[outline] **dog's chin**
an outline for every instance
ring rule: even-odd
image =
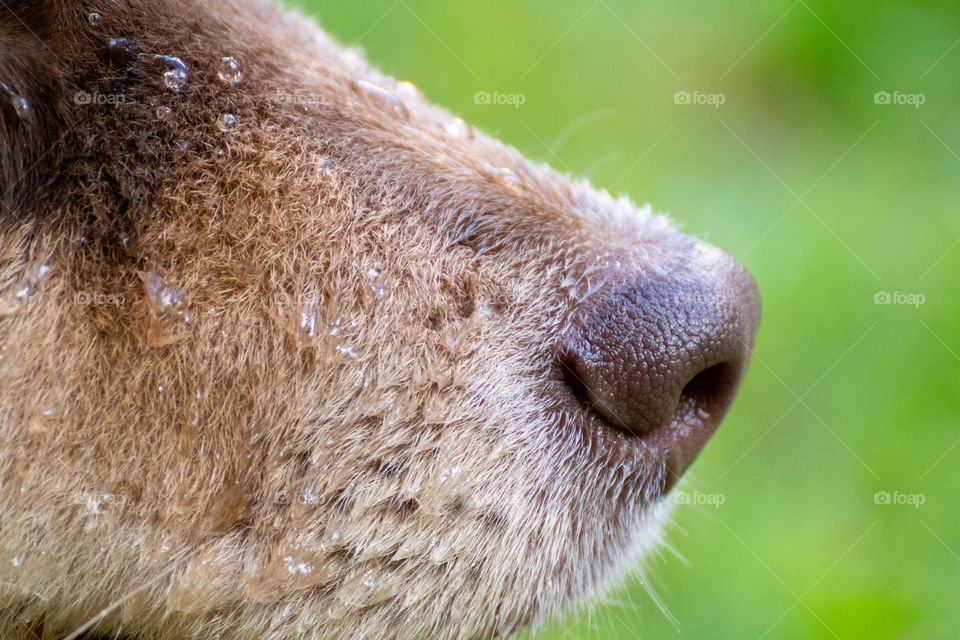
[[[673,499],[661,498],[636,511],[619,519],[607,536],[606,544],[617,548],[615,552],[606,554],[607,561],[599,567],[583,567],[583,576],[594,572],[597,578],[588,591],[577,601],[558,607],[550,618],[554,620],[583,613],[600,607],[607,603],[618,600],[617,592],[629,588],[635,578],[644,582],[652,559],[659,557],[658,551],[663,544],[673,509]]]

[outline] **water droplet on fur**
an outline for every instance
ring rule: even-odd
[[[237,59],[231,56],[221,58],[218,70],[218,76],[221,81],[230,84],[236,84],[242,81],[244,76],[241,65]]]
[[[40,413],[42,417],[47,418],[51,418],[55,416],[57,412],[57,408],[56,404],[51,401],[46,401],[40,404]]]
[[[334,173],[334,169],[333,164],[329,159],[324,157],[325,158],[320,158],[317,162],[317,170],[325,177],[329,178],[333,177]]]
[[[447,121],[444,126],[445,132],[451,137],[461,139],[473,139],[473,132],[469,125],[461,118],[454,118]]]
[[[426,512],[443,513],[447,506],[454,502],[464,494],[467,488],[464,477],[464,468],[459,465],[451,465],[441,469],[440,471],[430,478],[419,501]]]
[[[326,552],[331,552],[343,548],[345,545],[344,535],[341,529],[334,527],[327,530],[320,542],[321,549]]]
[[[15,555],[9,560],[13,568],[20,568],[24,565],[25,558],[23,555]]]
[[[299,329],[307,338],[315,338],[317,335],[317,330],[319,311],[319,304],[315,301],[305,303],[301,308],[299,316]]]
[[[140,275],[145,287],[148,302],[152,310],[158,315],[162,315],[170,310],[179,308],[182,304],[182,294],[179,289],[168,284],[164,278],[153,272],[140,273]]]
[[[189,142],[181,139],[175,142],[177,150],[180,155],[186,155],[189,150]]]
[[[108,505],[113,501],[115,497],[113,493],[109,492],[100,492],[91,494],[86,498],[85,505],[86,513],[91,516],[99,516],[104,514]]]
[[[32,108],[30,103],[24,96],[15,94],[10,97],[11,103],[17,116],[21,119],[26,119],[30,117],[32,112]]]
[[[312,487],[303,487],[300,492],[300,503],[307,506],[315,506],[319,504],[320,500],[320,494]]]
[[[108,38],[107,43],[108,49],[113,53],[125,56],[136,56],[141,50],[139,44],[127,38]]]
[[[24,276],[24,280],[20,287],[16,290],[15,297],[19,300],[23,300],[31,296],[36,292],[43,281],[49,277],[51,271],[51,267],[47,261],[41,261],[28,268]]]
[[[334,603],[329,606],[326,611],[326,618],[332,621],[338,621],[345,617],[349,611],[347,608],[340,603]]]
[[[374,297],[379,300],[383,299],[386,295],[386,288],[381,279],[381,271],[377,268],[372,268],[368,270],[368,277],[370,280],[370,288]]]
[[[102,21],[102,15],[98,12],[94,11],[89,13],[87,17],[88,23],[92,26],[96,27],[100,25]]]
[[[503,167],[495,167],[488,165],[486,169],[487,174],[494,180],[500,184],[514,189],[519,187],[521,183],[516,174],[510,169]]]
[[[336,337],[341,333],[345,323],[345,318],[338,315],[331,323],[328,330],[328,335],[332,337]]]
[[[402,81],[396,84],[396,96],[405,103],[418,102],[423,102],[423,96],[419,88],[409,81]]]
[[[173,114],[173,110],[167,106],[158,106],[155,111],[156,118],[161,121],[167,121],[171,119]]]
[[[150,324],[148,328],[147,340],[151,347],[160,347],[175,343],[183,339],[182,330],[192,324],[192,316],[186,307],[182,291],[168,282],[165,278],[154,272],[139,272],[139,277],[143,283],[147,305],[150,312]]]
[[[422,485],[418,482],[411,482],[407,484],[404,493],[404,497],[408,499],[412,499],[419,495],[422,489]]]
[[[166,389],[165,385],[161,384],[159,384],[157,388],[158,393],[163,394],[166,390]]]
[[[392,595],[389,590],[385,589],[373,570],[367,570],[362,574],[345,583],[336,594],[336,600],[343,606],[353,609],[365,608],[381,602]]]
[[[283,556],[283,561],[287,572],[292,575],[297,576],[308,576],[314,573],[314,566],[311,559],[307,556],[297,553],[289,553]]]
[[[400,99],[390,92],[382,87],[366,80],[356,80],[351,83],[355,90],[362,93],[372,100],[379,103],[390,110],[396,115],[400,117],[406,117],[408,114],[407,108]]]
[[[369,589],[373,589],[377,587],[378,583],[375,575],[373,571],[367,571],[363,576],[362,581],[363,585]]]
[[[359,355],[357,350],[354,346],[347,343],[341,343],[336,346],[336,351],[340,354],[346,357],[351,359],[355,358]]]
[[[187,82],[189,77],[189,69],[185,63],[177,57],[157,54],[153,58],[166,65],[168,69],[163,75],[163,83],[170,91],[179,92],[183,89]]]
[[[234,130],[237,125],[237,118],[232,114],[225,113],[219,116],[217,123],[219,129],[224,132],[229,132]]]

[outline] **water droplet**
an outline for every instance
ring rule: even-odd
[[[180,155],[186,155],[189,150],[190,144],[188,141],[182,139],[175,142],[177,150]]]
[[[319,310],[319,305],[315,300],[304,304],[300,309],[299,322],[299,329],[309,338],[315,338],[317,335],[317,330]]]
[[[221,81],[231,84],[236,84],[243,80],[244,75],[240,64],[238,60],[231,56],[221,58],[218,70],[218,76]]]
[[[489,177],[504,186],[512,188],[518,188],[521,184],[520,180],[512,170],[504,167],[495,167],[487,165],[485,169]]]
[[[99,515],[103,513],[106,505],[113,501],[114,495],[109,492],[101,492],[88,496],[86,503],[86,510],[88,514],[95,515]]]
[[[23,300],[29,297],[35,293],[43,281],[50,275],[51,269],[47,261],[41,261],[28,268],[25,274],[23,282],[20,287],[16,290],[15,297],[19,300]]]
[[[237,125],[237,118],[232,114],[221,114],[217,121],[217,125],[220,130],[224,132],[229,132],[234,130]]]
[[[347,343],[341,343],[336,346],[336,351],[340,354],[346,357],[351,359],[355,358],[359,355],[357,350],[354,346]]]
[[[161,276],[153,272],[140,272],[139,276],[143,283],[147,305],[150,311],[150,322],[147,333],[147,342],[153,347],[161,347],[178,342],[184,338],[183,329],[192,324],[193,318],[186,307],[181,290],[171,285]]]
[[[337,550],[345,546],[345,542],[343,533],[341,529],[334,527],[327,530],[320,543],[321,549],[326,552],[329,552]]]
[[[396,84],[396,94],[404,103],[417,102],[423,102],[423,96],[418,87],[408,81],[402,81]]]
[[[308,576],[314,573],[314,567],[310,558],[301,554],[289,553],[283,556],[284,565],[288,573],[297,576]]]
[[[10,100],[16,114],[20,119],[26,119],[30,117],[32,112],[32,108],[30,103],[23,95],[11,95]]]
[[[394,112],[396,116],[405,117],[408,115],[407,108],[399,98],[382,87],[365,80],[356,80],[352,82],[354,89],[360,92]]]
[[[11,565],[15,568],[21,568],[26,558],[22,555],[16,555],[10,558]]]
[[[454,118],[447,121],[444,126],[445,132],[451,137],[462,139],[473,139],[473,132],[470,126],[461,118]]]
[[[386,294],[386,288],[381,279],[381,272],[379,268],[373,267],[368,270],[368,277],[370,280],[370,288],[372,293],[376,299],[380,300],[384,298]]]
[[[158,393],[163,394],[166,390],[165,384],[160,383],[157,388]]]
[[[113,53],[125,56],[134,56],[140,53],[141,49],[139,44],[127,38],[108,38],[107,43],[108,49]]]
[[[87,17],[88,21],[90,25],[95,27],[100,25],[102,21],[102,15],[95,11],[89,13]]]
[[[345,321],[343,316],[338,315],[331,323],[328,330],[328,335],[332,337],[338,336],[342,331]]]
[[[365,587],[369,589],[373,589],[377,587],[378,583],[375,575],[373,571],[368,571],[363,574],[362,582]]]
[[[171,310],[179,308],[182,304],[182,294],[180,290],[168,284],[163,277],[153,272],[140,273],[140,276],[144,284],[147,296],[148,302],[152,310],[158,315],[162,315]]]
[[[46,401],[41,404],[40,409],[40,414],[45,418],[51,418],[55,416],[57,412],[57,408],[55,404],[51,401]]]
[[[333,164],[328,158],[324,157],[317,160],[317,168],[320,173],[324,176],[328,178],[332,178],[334,174],[334,169]]]
[[[336,593],[336,601],[342,606],[352,609],[357,609],[369,607],[384,601],[394,595],[392,589],[385,588],[373,570],[367,570],[360,575],[346,581]]]
[[[348,608],[339,603],[334,603],[329,606],[326,611],[326,616],[329,620],[334,621],[340,620],[346,616],[348,612]]]
[[[155,111],[156,119],[163,121],[167,121],[171,119],[173,114],[173,110],[167,106],[158,106]]]
[[[170,90],[176,92],[180,92],[187,83],[189,76],[189,70],[186,64],[179,58],[172,56],[156,54],[153,58],[166,65],[168,69],[163,75],[163,81],[165,86]]]

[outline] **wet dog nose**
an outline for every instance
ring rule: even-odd
[[[674,443],[682,449],[683,467],[689,464],[721,420],[732,399],[748,361],[759,319],[759,296],[752,278],[736,263],[717,249],[699,244],[690,259],[681,266],[666,273],[628,277],[604,295],[576,321],[576,331],[562,362],[567,382],[574,394],[612,427],[632,435],[646,437],[668,430]]]

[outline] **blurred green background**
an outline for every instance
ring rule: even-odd
[[[764,319],[752,369],[724,426],[689,474],[666,541],[674,551],[652,561],[645,581],[634,579],[591,613],[556,621],[534,636],[539,640],[593,638],[960,639],[960,428],[960,117],[960,5],[931,1],[735,0],[720,3],[611,0],[350,0],[302,0],[298,3],[342,43],[364,48],[372,65],[420,87],[428,98],[539,160],[672,214],[686,231],[719,245],[744,262],[755,276],[764,297]],[[476,92],[522,97],[522,105],[477,104]],[[648,589],[661,599],[669,614],[658,608]]]

